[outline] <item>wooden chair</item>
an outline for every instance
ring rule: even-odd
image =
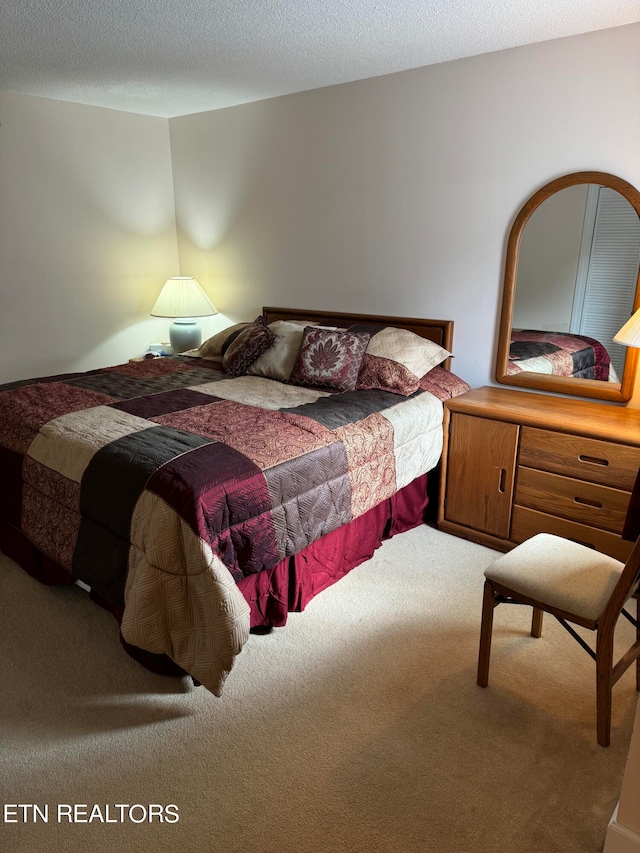
[[[636,689],[640,690],[640,541],[638,535],[640,524],[640,475],[639,471],[627,514],[623,538],[635,538],[635,544],[625,564],[585,546],[554,535],[543,533],[535,535],[496,560],[485,572],[485,578],[477,682],[482,687],[487,687],[489,669],[494,608],[502,603],[531,605],[533,609],[531,636],[540,638],[544,611],[553,615],[596,662],[597,741],[602,747],[610,744],[612,687],[630,665],[636,660]],[[621,614],[636,627],[636,641],[615,665],[613,660],[615,627]],[[570,622],[596,632],[596,651],[575,631]],[[634,595],[636,599],[636,618],[632,617],[623,606]]]

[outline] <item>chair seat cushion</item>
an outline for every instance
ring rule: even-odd
[[[551,534],[541,533],[530,538],[496,560],[485,571],[486,577],[518,593],[585,619],[598,621],[625,566],[615,559],[579,544]]]

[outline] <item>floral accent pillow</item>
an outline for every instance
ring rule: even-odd
[[[250,364],[254,361],[272,344],[276,337],[274,333],[265,323],[260,315],[253,323],[249,324],[237,334],[224,350],[222,357],[222,368],[225,373],[235,376],[240,375],[246,371]]]
[[[326,329],[307,326],[304,330],[302,342],[296,363],[290,377],[290,382],[299,385],[334,389],[342,391],[355,389],[362,360],[370,338],[368,333],[334,329]]]

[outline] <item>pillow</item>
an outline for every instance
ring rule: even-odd
[[[405,396],[411,396],[420,386],[420,379],[407,368],[393,360],[370,355],[365,353],[357,381],[357,388],[362,390],[377,389],[393,392]]]
[[[316,387],[329,388],[343,391],[355,389],[362,360],[370,338],[369,333],[306,326],[304,330],[301,347],[289,381],[294,384]]]
[[[275,340],[275,334],[265,323],[260,315],[253,323],[247,325],[227,344],[223,345],[222,368],[225,373],[236,376],[246,372],[248,366],[264,352]]]
[[[217,333],[203,342],[199,348],[193,353],[201,358],[218,361],[221,360],[225,346],[233,340],[239,333],[243,329],[250,325],[248,322],[243,322],[231,326]]]
[[[361,368],[361,374],[358,379],[357,387],[364,389],[378,388],[407,396],[416,391],[419,385],[419,380],[434,367],[441,363],[452,354],[439,345],[408,330],[394,327],[383,327],[372,333]]]
[[[304,325],[294,322],[279,320],[268,325],[275,335],[275,341],[248,367],[247,374],[261,376],[283,382],[288,381],[293,370],[302,342],[304,330]]]
[[[470,391],[471,387],[462,379],[455,374],[445,369],[440,366],[436,366],[419,380],[419,386],[422,390],[430,392],[440,400],[450,399]]]

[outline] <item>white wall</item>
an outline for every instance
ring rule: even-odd
[[[0,383],[28,377],[116,364],[144,351],[151,339],[167,339],[169,321],[150,319],[149,310],[167,276],[179,273],[168,127],[167,120],[7,93],[0,94]]]
[[[251,317],[265,304],[448,318],[455,320],[454,369],[476,387],[492,380],[506,238],[515,214],[532,192],[558,175],[588,169],[612,172],[640,187],[640,25],[632,25],[231,108],[169,120],[170,127],[181,271],[198,276],[220,309],[234,320]]]
[[[640,25],[633,25],[207,113],[167,120],[0,92],[0,381],[116,363],[142,351],[151,340],[167,339],[168,321],[151,319],[147,313],[167,275],[195,274],[223,314],[201,322],[206,335],[230,321],[256,315],[263,303],[450,318],[455,319],[455,369],[475,386],[492,380],[505,242],[512,220],[523,201],[539,186],[564,173],[588,168],[612,172],[640,187]],[[173,160],[178,236],[176,244],[171,165]],[[640,406],[640,386],[632,404]]]

